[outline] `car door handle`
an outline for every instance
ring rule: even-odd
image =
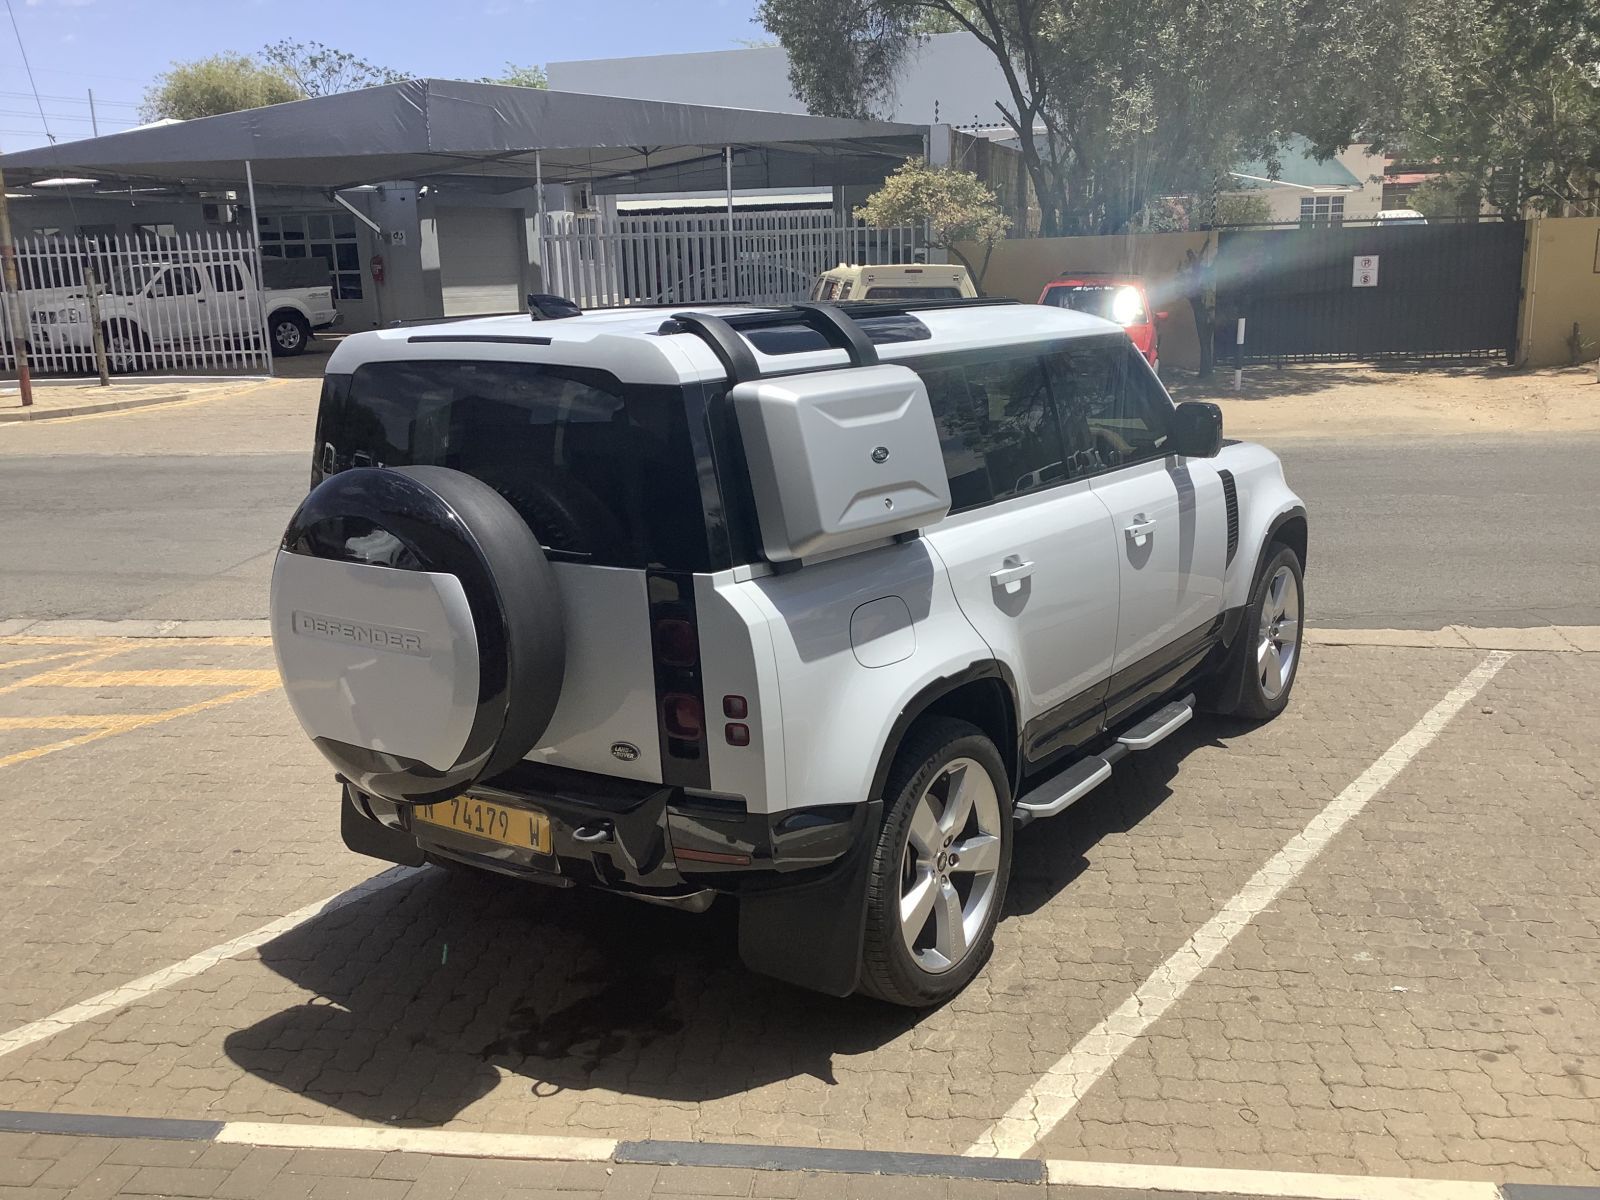
[[[1031,561],[1025,561],[1012,564],[993,572],[989,576],[991,583],[994,587],[1010,589],[1011,585],[1018,584],[1030,577],[1034,573],[1035,563]]]
[[[1134,519],[1132,523],[1125,527],[1125,534],[1136,545],[1142,545],[1145,539],[1152,534],[1156,524],[1154,520],[1147,519],[1141,514]]]

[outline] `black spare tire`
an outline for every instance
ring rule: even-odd
[[[548,727],[559,700],[565,665],[562,609],[554,572],[532,531],[505,498],[473,476],[443,467],[353,468],[327,477],[303,501],[286,530],[272,580],[271,621],[275,652],[292,709],[319,749],[351,783],[363,791],[398,802],[428,803],[453,795],[480,778],[492,777],[525,756]]]

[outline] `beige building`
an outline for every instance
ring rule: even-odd
[[[1383,207],[1383,176],[1386,159],[1384,155],[1370,153],[1367,145],[1353,145],[1335,157],[1320,162],[1312,155],[1309,141],[1297,136],[1287,139],[1279,153],[1276,167],[1265,161],[1238,163],[1230,173],[1236,186],[1228,195],[1263,197],[1268,202],[1273,223],[1312,225],[1337,225],[1349,221],[1374,219]]]

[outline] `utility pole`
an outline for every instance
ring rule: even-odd
[[[5,189],[4,172],[0,168],[0,276],[3,280],[3,292],[10,305],[13,348],[16,362],[22,407],[30,407],[33,403],[32,387],[27,355],[27,338],[29,330],[26,311],[22,298]]]
[[[87,90],[89,107],[93,136],[98,137],[99,135],[96,111],[95,106],[92,88]]]

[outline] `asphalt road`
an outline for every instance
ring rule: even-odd
[[[1320,440],[1285,441],[1275,445],[1312,514],[1308,619],[1314,624],[1354,627],[1435,628],[1451,622],[1483,626],[1600,623],[1600,434],[1555,437]],[[0,617],[222,619],[265,617],[273,546],[306,484],[306,453],[245,455],[14,455],[0,461]]]

